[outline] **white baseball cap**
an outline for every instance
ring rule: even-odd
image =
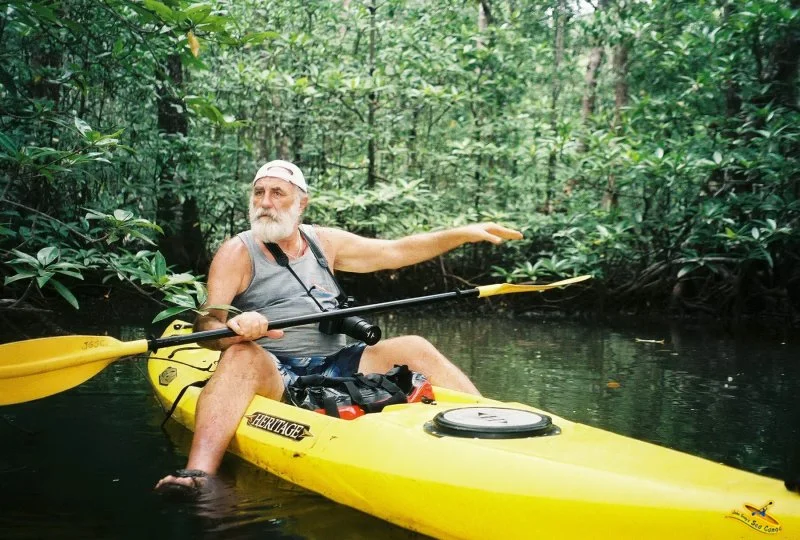
[[[286,181],[296,186],[307,194],[308,188],[303,173],[297,166],[290,162],[282,160],[274,160],[267,163],[260,168],[254,177],[253,184],[260,179],[266,177],[275,177]]]

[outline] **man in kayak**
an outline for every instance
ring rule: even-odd
[[[348,376],[354,373],[384,373],[397,364],[407,364],[411,370],[424,373],[433,384],[479,395],[478,390],[464,374],[424,338],[416,336],[395,337],[368,347],[362,342],[347,346],[343,334],[322,332],[317,325],[306,325],[280,330],[270,330],[268,317],[276,320],[337,308],[338,285],[330,269],[361,273],[405,267],[428,260],[467,243],[487,241],[496,244],[523,237],[520,232],[492,223],[477,224],[390,240],[366,238],[339,229],[301,225],[301,217],[309,201],[308,188],[302,170],[288,161],[274,160],[261,167],[253,180],[250,204],[251,229],[224,242],[210,263],[207,306],[231,305],[242,311],[229,319],[226,310],[212,309],[195,321],[195,331],[230,327],[238,336],[201,344],[222,352],[218,367],[198,399],[195,432],[186,468],[159,481],[155,489],[197,488],[215,473],[245,411],[255,394],[281,401],[287,387],[300,375],[320,373],[326,376]]]

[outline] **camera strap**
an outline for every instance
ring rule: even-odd
[[[347,302],[347,297],[338,281],[331,270],[325,257],[318,245],[307,235],[300,228],[299,232],[308,245],[319,265],[326,270],[336,286],[338,291],[336,298],[338,304],[343,304]],[[311,291],[290,265],[288,257],[280,247],[275,243],[269,243],[265,242],[265,246],[270,252],[278,265],[287,269],[297,281],[308,295],[322,311],[326,311],[311,293]]]
[[[318,263],[329,275],[336,286],[339,293],[336,298],[339,304],[343,304],[348,302],[348,298],[341,285],[330,268],[328,263],[321,249],[311,237],[304,232],[302,228],[298,230],[303,238],[304,238],[315,257]]]

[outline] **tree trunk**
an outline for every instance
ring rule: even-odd
[[[478,21],[478,30],[480,34],[484,33],[492,23],[491,6],[488,0],[479,0]],[[479,47],[483,47],[483,41],[479,36],[478,45]]]
[[[589,119],[595,113],[596,99],[597,76],[604,54],[603,47],[599,45],[592,48],[589,55],[586,72],[584,78],[585,84],[584,95],[582,101],[581,118],[583,126],[588,128]]]
[[[167,161],[161,164],[157,205],[157,222],[163,228],[164,233],[159,242],[159,248],[167,260],[180,268],[201,272],[205,271],[208,263],[208,257],[203,237],[199,227],[199,214],[197,202],[192,196],[186,196],[182,203],[180,195],[182,180],[176,172],[178,167],[177,152],[170,152]],[[179,54],[168,56],[166,72],[160,74],[164,83],[158,89],[158,129],[170,139],[177,135],[185,136],[188,132],[188,121],[185,105],[182,99],[174,93],[174,89],[180,89],[183,83],[183,68]]]
[[[408,138],[408,151],[409,157],[408,170],[413,174],[416,169],[417,161],[417,149],[418,127],[420,108],[414,107],[412,111],[411,126]]]
[[[553,210],[553,202],[556,179],[556,171],[558,151],[558,102],[561,91],[561,79],[560,70],[564,52],[564,37],[566,22],[565,13],[566,9],[565,0],[557,0],[553,13],[554,39],[553,80],[551,93],[550,125],[555,141],[548,158],[548,164],[545,199],[542,209],[543,213],[550,214]]]
[[[770,82],[771,97],[777,103],[785,107],[796,109],[798,105],[797,100],[797,78],[800,65],[800,24],[795,16],[792,24],[786,27],[782,36],[778,39],[769,55],[769,72],[765,78],[766,82]],[[790,0],[792,10],[800,10],[800,0]]]
[[[367,182],[367,187],[372,188],[376,185],[376,156],[375,117],[377,106],[377,93],[373,90],[368,95],[368,118],[367,116],[368,140],[367,157],[368,161]],[[371,0],[369,7],[370,17],[369,58],[369,74],[371,78],[374,74],[375,68],[376,44],[376,36],[377,32],[376,23],[376,0]]]
[[[347,33],[347,28],[346,24],[341,24],[339,27],[339,37],[343,40]],[[350,6],[351,0],[343,0],[342,5],[342,11],[347,12]]]
[[[476,213],[480,213],[482,206],[482,200],[481,196],[485,188],[484,184],[484,176],[481,169],[484,165],[484,156],[480,153],[475,156],[475,169],[473,174],[475,189],[473,201],[473,207]],[[487,30],[492,21],[491,14],[491,9],[488,0],[479,0],[477,21],[478,37],[476,44],[478,48],[482,49],[486,46],[482,36]],[[474,140],[480,141],[482,136],[481,131],[483,123],[480,109],[475,107],[474,102],[471,106],[471,111],[474,119],[473,136]],[[475,68],[475,87],[476,95],[479,90],[479,82],[482,76],[482,68],[479,66]]]
[[[277,112],[277,119],[273,131],[275,140],[274,144],[277,154],[277,158],[285,160],[292,161],[290,149],[290,138],[286,131],[287,131],[282,115],[283,111],[283,101],[277,93],[272,95],[271,99],[273,110]],[[266,159],[270,158],[269,154],[265,154]]]
[[[629,92],[627,80],[628,54],[628,48],[627,44],[621,43],[614,47],[613,65],[615,80],[615,108],[613,128],[617,131],[621,131],[622,127],[622,109],[628,105],[628,92]]]
[[[595,38],[593,41],[595,42],[589,54],[586,71],[584,79],[585,84],[582,102],[581,115],[582,125],[588,129],[589,120],[595,111],[596,101],[597,75],[604,56],[604,44],[601,38]],[[598,5],[595,14],[606,8],[609,0],[601,0]],[[581,141],[581,151],[585,151],[585,142]]]
[[[627,78],[628,56],[628,46],[624,43],[619,43],[614,47],[613,58],[613,67],[615,82],[615,102],[614,115],[612,123],[612,132],[621,133],[622,129],[622,112],[628,103],[628,87]],[[615,176],[612,171],[608,178],[606,189],[602,201],[602,208],[608,212],[618,207],[618,196]]]

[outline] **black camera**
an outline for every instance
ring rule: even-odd
[[[369,322],[357,316],[342,317],[344,318],[326,320],[319,323],[319,328],[320,332],[330,335],[337,334],[345,334],[350,337],[363,342],[369,345],[374,345],[380,340],[382,335],[380,327]]]

